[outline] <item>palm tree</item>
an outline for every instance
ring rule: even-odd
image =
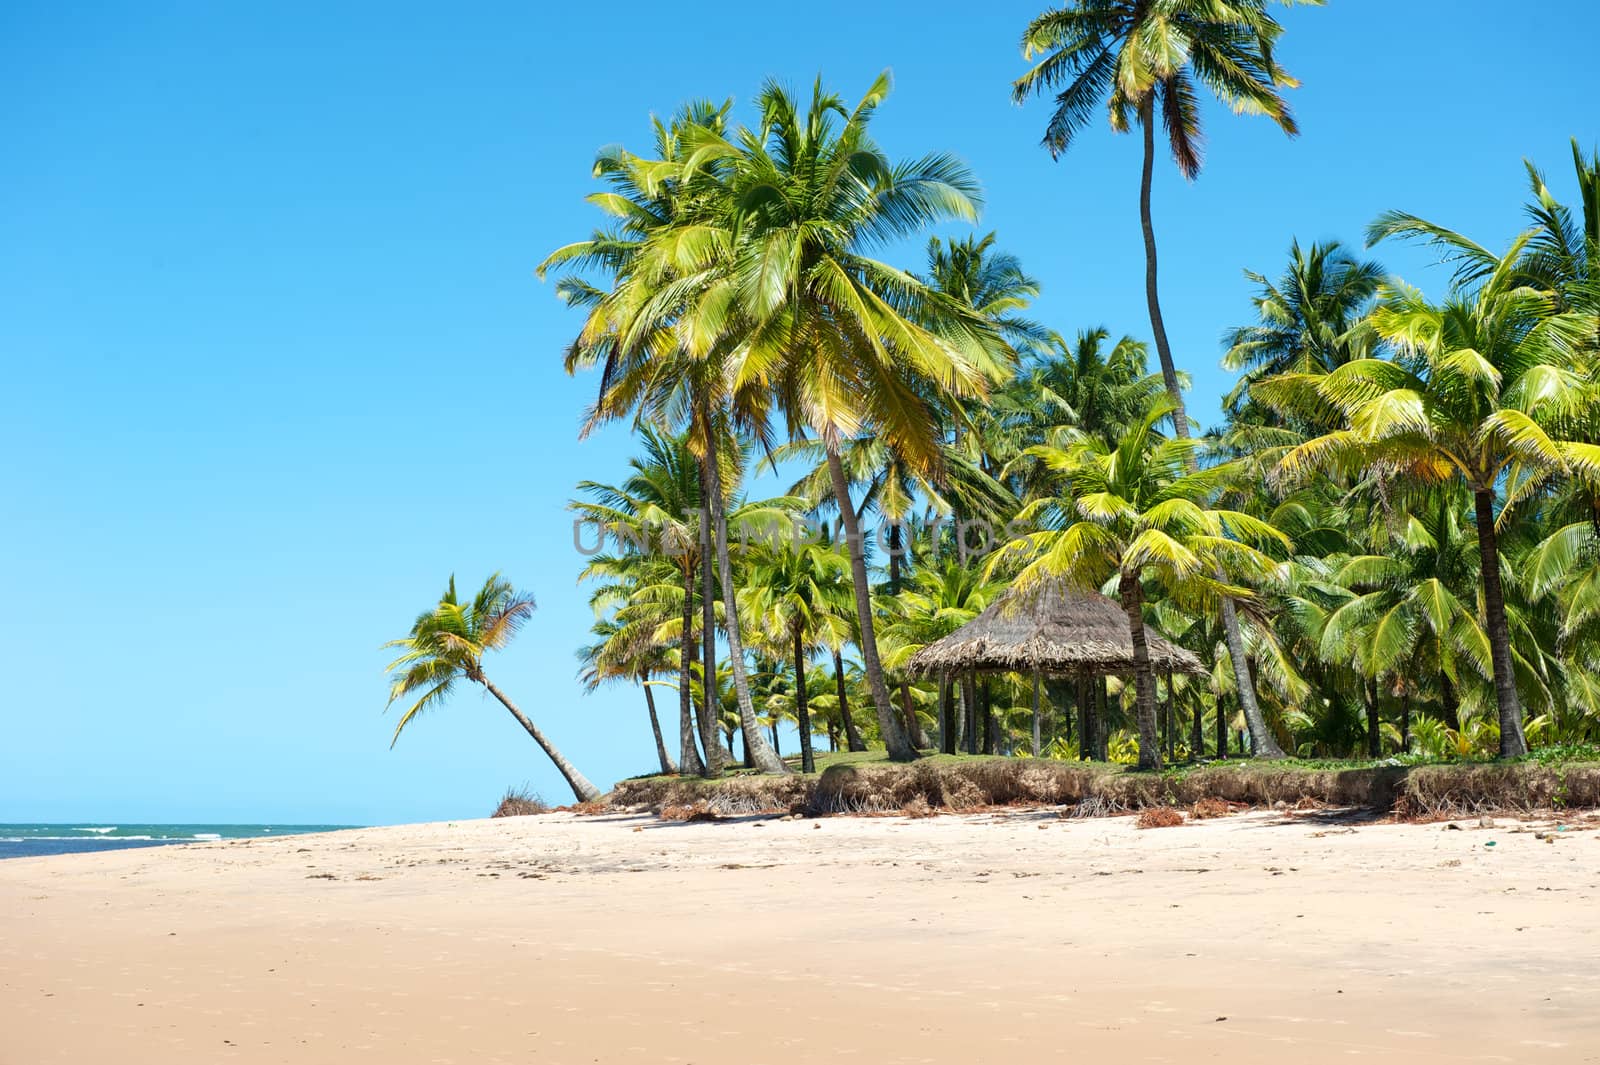
[[[999,589],[974,565],[965,564],[956,557],[947,556],[940,562],[924,561],[906,587],[888,601],[890,619],[882,634],[889,649],[884,658],[887,668],[899,669],[919,650],[953,632],[979,615]],[[941,678],[939,686],[939,734],[942,752],[956,754],[956,734],[962,730],[954,720],[949,707],[949,680]],[[976,702],[970,677],[960,678],[965,709],[970,716]],[[969,753],[976,753],[974,721],[966,722]]]
[[[596,621],[592,629],[598,640],[579,649],[578,656],[582,668],[580,678],[586,692],[592,692],[608,681],[625,679],[638,682],[644,694],[650,723],[662,774],[676,775],[680,770],[668,754],[653,696],[652,675],[670,668],[671,661],[664,646],[632,630],[628,625],[613,618],[603,618]]]
[[[536,608],[533,596],[518,591],[497,573],[490,576],[468,603],[458,600],[453,574],[437,606],[419,615],[407,636],[384,644],[404,651],[385,668],[392,676],[389,703],[422,692],[397,723],[391,745],[417,716],[447,700],[457,682],[463,678],[481,685],[501,703],[548,755],[581,803],[598,799],[601,793],[561,753],[544,734],[484,673],[482,662],[484,654],[505,647]]]
[[[677,568],[682,593],[679,635],[679,709],[680,763],[685,772],[715,774],[718,767],[702,760],[696,748],[691,699],[691,675],[695,658],[694,611],[696,578],[701,562],[696,518],[700,507],[698,467],[684,435],[671,436],[646,425],[638,433],[645,453],[629,462],[633,472],[621,487],[585,480],[577,488],[593,500],[569,502],[569,508],[632,552],[662,556]],[[702,723],[702,741],[709,728],[709,722]],[[583,576],[590,576],[596,568],[592,565]],[[716,751],[715,742],[705,750]]]
[[[1114,448],[1094,439],[1082,439],[1063,448],[1041,445],[1031,452],[1061,477],[1064,494],[1034,500],[1022,511],[1022,520],[1038,520],[1046,528],[1012,541],[990,561],[990,572],[1025,561],[1012,586],[1021,590],[1050,578],[1063,579],[1081,590],[1094,590],[1113,581],[1129,622],[1133,650],[1141,769],[1161,767],[1155,685],[1145,634],[1145,579],[1152,579],[1178,601],[1249,596],[1247,588],[1221,580],[1214,575],[1229,573],[1258,580],[1277,573],[1277,563],[1238,538],[1289,547],[1289,538],[1269,524],[1242,512],[1216,508],[1210,503],[1229,471],[1219,466],[1196,470],[1195,454],[1200,442],[1180,437],[1167,439],[1158,434],[1157,426],[1177,409],[1163,396]]]
[[[1249,270],[1244,275],[1259,288],[1252,300],[1258,316],[1257,324],[1232,328],[1225,335],[1224,368],[1241,374],[1223,402],[1234,420],[1250,420],[1244,412],[1250,386],[1261,379],[1285,373],[1329,372],[1348,361],[1372,355],[1376,340],[1366,317],[1385,275],[1380,263],[1355,259],[1339,242],[1313,243],[1307,251],[1296,240],[1291,243],[1289,264],[1276,282]]]
[[[1104,101],[1112,130],[1125,133],[1137,121],[1143,137],[1140,212],[1144,244],[1147,305],[1165,386],[1174,407],[1174,430],[1180,439],[1190,435],[1186,410],[1159,303],[1156,246],[1150,206],[1157,104],[1175,163],[1185,178],[1194,179],[1201,167],[1201,130],[1197,81],[1237,113],[1264,114],[1291,136],[1299,132],[1281,89],[1298,85],[1276,62],[1273,51],[1283,28],[1268,14],[1266,0],[1079,0],[1034,18],[1023,34],[1023,59],[1042,58],[1012,85],[1015,102],[1059,89],[1042,144],[1058,159]],[[1221,600],[1222,617],[1241,702],[1258,756],[1282,756],[1264,723],[1244,660],[1244,645],[1232,600]]]
[[[1473,496],[1485,622],[1490,644],[1502,758],[1527,752],[1500,564],[1499,533],[1517,505],[1553,479],[1576,470],[1591,478],[1600,472],[1600,446],[1555,438],[1545,429],[1592,405],[1594,391],[1572,361],[1573,343],[1587,328],[1578,316],[1559,312],[1555,293],[1528,285],[1523,266],[1532,231],[1523,234],[1499,257],[1460,235],[1407,215],[1390,213],[1373,225],[1372,240],[1391,235],[1421,237],[1442,246],[1458,260],[1457,285],[1443,303],[1429,303],[1419,291],[1399,283],[1384,286],[1372,327],[1396,349],[1394,359],[1358,359],[1328,373],[1287,374],[1255,385],[1251,395],[1284,412],[1333,412],[1341,426],[1299,445],[1282,458],[1280,474],[1292,479],[1315,467],[1376,470],[1428,484],[1459,479]]]
[[[1189,433],[1181,391],[1159,305],[1156,249],[1150,207],[1157,105],[1174,162],[1187,180],[1197,176],[1202,164],[1198,82],[1238,113],[1265,114],[1291,136],[1299,132],[1281,90],[1298,84],[1274,61],[1274,48],[1283,28],[1268,14],[1266,0],[1077,0],[1032,20],[1021,37],[1024,60],[1039,60],[1011,86],[1015,102],[1058,90],[1042,144],[1055,159],[1061,157],[1103,101],[1113,130],[1122,134],[1136,121],[1144,138],[1140,206],[1145,251],[1147,304],[1164,380],[1174,404],[1174,427],[1180,439]]]
[[[801,741],[802,772],[815,772],[806,675],[806,662],[825,638],[825,630],[839,630],[841,619],[831,609],[836,587],[847,578],[849,561],[835,548],[813,542],[756,549],[746,561],[745,583],[739,592],[754,626],[768,634],[770,644],[791,657],[794,682],[794,709]]]
[[[770,400],[796,439],[808,431],[822,441],[849,548],[862,656],[883,739],[892,759],[912,759],[916,751],[895,718],[877,649],[864,543],[841,456],[851,438],[875,435],[921,472],[936,472],[941,462],[936,417],[922,393],[931,386],[956,399],[977,399],[1006,369],[1009,350],[990,323],[909,275],[865,254],[865,248],[911,235],[932,221],[976,219],[977,185],[963,164],[944,154],[893,164],[869,137],[868,123],[890,88],[885,72],[852,110],[818,83],[805,112],[782,87],[769,83],[759,95],[760,128],[743,132],[734,143],[706,136],[702,150],[706,161],[725,160],[733,169],[726,233],[738,235],[733,291],[742,320],[734,371],[736,390],[752,389]]]
[[[578,271],[595,266],[611,273],[611,289],[605,292],[572,273],[563,277],[557,290],[569,303],[588,309],[585,325],[567,355],[567,371],[602,366],[600,392],[584,429],[628,415],[666,425],[688,420],[701,478],[703,556],[715,562],[724,589],[732,587],[725,506],[733,493],[724,483],[727,425],[729,345],[705,328],[708,320],[730,321],[725,314],[730,283],[727,235],[707,223],[709,213],[721,210],[728,193],[715,161],[699,166],[693,153],[702,142],[722,140],[728,107],[699,102],[683,108],[670,124],[655,123],[657,159],[642,158],[617,148],[600,153],[595,169],[614,189],[591,197],[591,202],[621,220],[617,227],[554,251],[537,269],[541,277],[553,267]],[[735,595],[726,598],[731,669],[747,750],[760,769],[779,774],[788,770],[760,734],[749,690]],[[706,672],[715,672],[710,621],[703,625]],[[703,613],[710,615],[710,566],[704,567]],[[759,425],[760,414],[744,414]]]

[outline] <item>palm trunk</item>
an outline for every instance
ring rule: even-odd
[[[852,716],[847,695],[847,686],[841,650],[833,650],[833,656],[835,668],[836,685],[841,719],[845,732],[848,750],[854,752],[863,751],[867,749]]]
[[[1203,705],[1199,699],[1195,697],[1192,701],[1191,737],[1192,742],[1191,761],[1197,761],[1205,756],[1203,720]]]
[[[662,773],[672,775],[678,774],[678,767],[672,761],[667,752],[653,696],[653,692],[646,675],[642,685],[647,705],[649,717],[658,753]]]
[[[1158,770],[1162,767],[1154,674],[1150,663],[1142,609],[1142,589],[1137,577],[1124,573],[1121,577],[1119,590],[1123,606],[1129,621],[1132,641],[1138,729],[1139,733],[1139,769]]]
[[[1410,687],[1403,687],[1401,694],[1402,705],[1401,710],[1401,754],[1409,753],[1411,737],[1410,726]]]
[[[1500,727],[1499,756],[1503,758],[1518,757],[1527,753],[1527,746],[1522,727],[1522,714],[1514,676],[1509,630],[1499,569],[1497,534],[1495,529],[1492,491],[1480,488],[1474,494],[1486,619],[1492,655],[1493,676]]]
[[[1076,699],[1078,708],[1079,726],[1078,731],[1079,761],[1092,761],[1093,753],[1092,733],[1093,725],[1093,704],[1088,675],[1083,675],[1078,678]]]
[[[706,469],[712,520],[712,531],[725,612],[725,627],[730,665],[745,746],[749,760],[762,772],[784,775],[790,771],[761,733],[755,713],[746,670],[736,592],[732,571],[721,477],[716,426],[707,417],[706,432]]]
[[[702,657],[702,693],[700,731],[705,760],[702,772],[707,779],[720,776],[723,766],[720,747],[720,712],[717,677],[715,605],[716,599],[715,578],[712,566],[712,525],[706,469],[703,463],[700,471],[701,489],[700,536],[701,545],[702,607],[701,645]]]
[[[1222,699],[1219,695],[1216,704],[1216,724],[1217,758],[1227,760],[1228,735],[1226,717]]]
[[[1139,115],[1143,136],[1143,154],[1140,193],[1140,213],[1145,255],[1145,282],[1148,311],[1166,390],[1177,405],[1173,415],[1175,431],[1178,437],[1188,439],[1189,433],[1186,412],[1159,302],[1157,252],[1151,212],[1151,196],[1155,150],[1154,143],[1153,112],[1154,92],[1146,96],[1140,107]]]
[[[1234,605],[1231,599],[1223,598],[1222,603],[1222,616],[1225,639],[1234,671],[1237,691],[1246,726],[1249,731],[1252,751],[1256,758],[1275,759],[1287,757],[1266,724],[1256,697],[1254,681],[1250,671]]]
[[[589,802],[600,798],[601,792],[571,764],[532,721],[499,689],[487,677],[480,675],[476,678],[504,706],[546,753],[571,788],[579,802]]]
[[[864,667],[887,753],[892,761],[909,761],[917,758],[917,751],[895,716],[876,644],[874,623],[863,542],[836,443],[829,440],[826,444],[827,461],[835,497],[844,525],[851,562],[852,580]]]
[[[1366,685],[1367,703],[1367,740],[1368,756],[1375,759],[1381,757],[1379,691],[1376,682],[1370,682]]]
[[[1041,756],[1041,677],[1039,672],[1035,671],[1033,675],[1032,698],[1032,722],[1031,751],[1032,757],[1037,758]]]
[[[801,749],[802,773],[812,773],[816,771],[811,733],[811,725],[806,688],[804,643],[800,629],[795,627],[793,633],[793,646],[795,666],[796,690],[796,711]]]
[[[704,773],[704,765],[697,750],[695,736],[696,727],[693,717],[692,681],[696,644],[693,633],[694,582],[695,568],[692,562],[683,568],[683,586],[684,600],[681,616],[679,703],[680,762],[681,772],[688,774]]]
[[[1442,711],[1445,723],[1451,730],[1459,731],[1460,727],[1459,710],[1459,700],[1448,674],[1441,670],[1440,674],[1441,696]]]

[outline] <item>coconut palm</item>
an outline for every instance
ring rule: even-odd
[[[1176,407],[1163,395],[1115,447],[1086,438],[1061,448],[1043,444],[1030,452],[1060,477],[1061,494],[1034,500],[1023,511],[1020,519],[1039,522],[1044,528],[1009,542],[988,564],[991,573],[1022,564],[1012,587],[1024,589],[1056,576],[1085,591],[1113,583],[1128,618],[1134,657],[1140,767],[1159,768],[1161,764],[1154,679],[1145,635],[1145,580],[1152,581],[1181,603],[1250,595],[1247,587],[1218,578],[1217,573],[1258,580],[1278,574],[1278,564],[1246,541],[1289,547],[1288,537],[1267,523],[1245,513],[1213,507],[1211,501],[1230,471],[1221,466],[1195,469],[1198,440],[1162,437],[1157,425],[1173,416]]]
[[[753,626],[767,634],[770,646],[789,655],[793,671],[793,707],[799,730],[803,773],[815,772],[811,719],[808,710],[806,664],[825,639],[825,631],[832,629],[835,641],[841,638],[842,619],[831,609],[837,597],[836,589],[848,580],[849,560],[834,547],[814,542],[756,548],[745,560],[745,581],[739,593]]]
[[[1439,304],[1400,282],[1384,286],[1372,327],[1396,349],[1393,359],[1358,359],[1327,373],[1286,374],[1254,386],[1251,395],[1284,412],[1333,412],[1341,426],[1301,444],[1284,456],[1278,471],[1293,480],[1314,469],[1375,470],[1429,484],[1459,480],[1472,495],[1477,529],[1485,627],[1490,645],[1502,758],[1527,752],[1501,570],[1499,527],[1510,520],[1516,506],[1553,480],[1576,473],[1591,479],[1600,475],[1600,447],[1553,436],[1546,429],[1592,407],[1595,392],[1573,361],[1575,341],[1580,342],[1586,326],[1574,315],[1560,312],[1554,292],[1527,284],[1522,264],[1533,231],[1522,234],[1498,257],[1460,235],[1409,216],[1391,212],[1373,225],[1373,239],[1394,235],[1418,237],[1443,245],[1458,261],[1458,286]]]
[[[1257,324],[1232,328],[1225,335],[1224,369],[1241,373],[1238,381],[1223,402],[1235,420],[1250,420],[1243,410],[1251,384],[1267,377],[1293,372],[1329,372],[1347,362],[1373,354],[1376,339],[1366,317],[1385,275],[1380,263],[1355,259],[1338,241],[1315,243],[1304,250],[1297,240],[1291,243],[1289,264],[1276,282],[1247,269],[1244,275],[1258,287],[1252,301],[1258,317]]]
[[[413,720],[446,701],[461,678],[481,685],[498,700],[549,756],[581,803],[599,798],[600,792],[561,753],[545,735],[483,672],[483,655],[504,648],[535,610],[534,599],[497,574],[491,575],[470,601],[463,602],[457,597],[454,575],[436,606],[418,616],[407,636],[384,644],[404,652],[385,668],[392,677],[389,705],[421,692],[398,721],[390,746]]]
[[[737,235],[733,296],[742,322],[734,372],[736,393],[751,389],[768,398],[795,438],[810,433],[826,450],[831,485],[849,546],[862,656],[884,742],[892,758],[911,759],[916,753],[894,716],[877,648],[864,543],[841,457],[849,439],[875,435],[921,472],[936,473],[941,462],[937,416],[923,394],[932,387],[954,399],[977,399],[993,379],[1006,375],[1010,349],[986,320],[907,274],[865,254],[869,247],[911,235],[933,221],[976,219],[977,185],[964,165],[939,153],[904,163],[893,163],[870,138],[868,124],[890,88],[885,72],[853,109],[817,83],[804,110],[790,93],[770,82],[758,96],[759,126],[733,141],[704,137],[703,158],[732,166],[730,213],[723,232]],[[729,315],[697,317],[702,329]]]
[[[1077,0],[1032,20],[1022,36],[1023,59],[1037,62],[1011,86],[1015,102],[1056,91],[1053,111],[1041,144],[1056,158],[1064,154],[1103,103],[1114,132],[1126,132],[1136,122],[1144,138],[1140,209],[1145,248],[1147,304],[1164,380],[1174,404],[1174,427],[1179,438],[1189,435],[1181,391],[1159,305],[1156,250],[1150,205],[1158,105],[1172,158],[1185,178],[1194,179],[1202,166],[1199,86],[1203,86],[1238,113],[1267,115],[1289,135],[1299,132],[1281,90],[1298,84],[1275,62],[1274,49],[1283,28],[1268,14],[1266,0]]]
[[[578,489],[592,499],[569,503],[569,508],[635,554],[659,555],[677,568],[681,593],[678,701],[679,705],[680,762],[685,772],[700,773],[708,771],[695,746],[695,731],[691,702],[691,673],[695,657],[694,611],[696,578],[701,564],[697,521],[700,505],[698,467],[684,435],[671,436],[646,425],[639,434],[644,454],[630,461],[632,474],[623,485],[616,486],[590,481],[579,482]],[[701,730],[703,743],[711,723],[705,722]],[[596,568],[592,564],[583,576],[592,576]],[[714,740],[708,750],[716,750]]]
[[[580,679],[586,692],[592,692],[609,681],[623,680],[636,681],[643,692],[662,774],[676,775],[680,770],[668,753],[654,700],[652,676],[670,669],[674,656],[668,654],[668,649],[648,636],[632,631],[629,625],[612,618],[601,618],[591,627],[598,640],[579,649]]]
[[[600,153],[595,173],[612,184],[612,191],[591,196],[591,202],[620,220],[616,227],[557,250],[539,265],[540,277],[553,268],[577,271],[594,266],[610,273],[610,290],[601,290],[572,272],[562,278],[558,291],[571,303],[588,309],[585,324],[567,354],[567,371],[602,366],[599,395],[584,428],[627,416],[668,426],[687,422],[698,461],[702,501],[702,555],[714,561],[723,588],[733,587],[725,508],[734,491],[724,477],[730,449],[728,342],[706,323],[730,320],[725,313],[731,282],[728,233],[707,221],[724,214],[728,190],[716,161],[691,165],[697,145],[726,133],[727,107],[701,102],[684,107],[670,124],[656,122],[654,160],[613,148]],[[736,596],[727,595],[729,658],[747,751],[761,769],[781,773],[788,770],[761,735],[749,689]],[[703,629],[707,673],[715,670],[712,627],[707,620]],[[703,613],[710,614],[712,567],[703,566]],[[746,410],[745,419],[759,426],[762,416]]]

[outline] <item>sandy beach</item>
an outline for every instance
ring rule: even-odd
[[[1072,821],[1037,810],[996,815],[665,823],[649,817],[548,815],[0,862],[0,1063],[89,1062],[681,1063],[1148,1061],[1600,1061],[1600,820],[1577,818],[1547,843],[1545,823],[1365,824],[1330,815],[1253,814],[1143,831],[1129,817]]]

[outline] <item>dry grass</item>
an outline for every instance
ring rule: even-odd
[[[1182,813],[1175,808],[1162,806],[1145,809],[1138,816],[1136,823],[1136,828],[1145,829],[1175,827],[1183,824],[1185,819]]]
[[[495,818],[534,815],[550,812],[550,807],[537,795],[525,787],[521,788],[509,788],[490,817]]]
[[[671,805],[664,807],[658,812],[658,816],[664,820],[679,822],[705,822],[721,820],[721,815],[706,800],[699,800],[693,803],[684,805]]]
[[[1240,808],[1223,800],[1206,796],[1194,802],[1190,807],[1189,812],[1191,817],[1196,820],[1218,818],[1230,816]]]

